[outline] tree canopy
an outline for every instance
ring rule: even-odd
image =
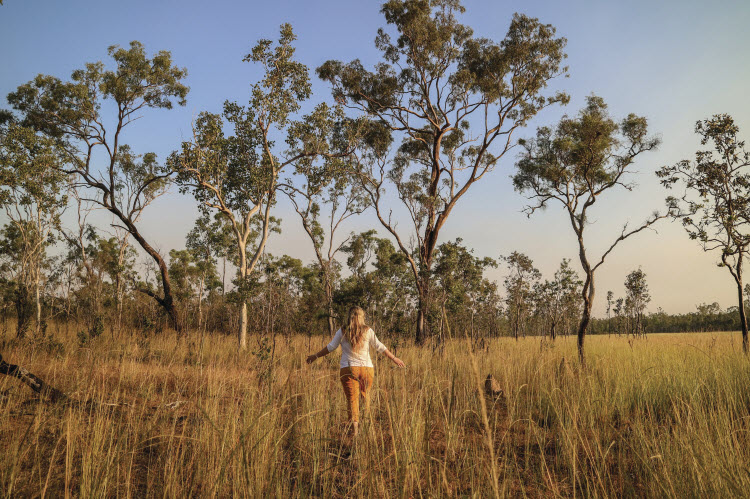
[[[381,224],[391,235],[409,262],[418,292],[419,308],[416,336],[419,343],[425,339],[425,314],[430,298],[430,272],[440,232],[456,204],[474,184],[494,169],[503,155],[513,147],[512,135],[545,107],[569,101],[565,93],[545,91],[549,81],[567,72],[563,65],[566,39],[556,37],[552,26],[520,14],[514,15],[504,39],[499,42],[475,36],[470,28],[458,21],[465,8],[456,0],[391,0],[383,4],[381,11],[389,27],[378,29],[375,44],[383,59],[370,71],[358,59],[347,63],[329,59],[317,69],[318,76],[331,84],[334,99],[358,117],[371,122],[358,153],[358,177],[374,208]],[[409,229],[398,228],[392,207],[384,195],[385,185],[393,185],[410,223]]]

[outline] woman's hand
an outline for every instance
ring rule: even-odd
[[[397,367],[402,368],[406,367],[403,361],[402,361],[397,357],[391,353],[387,348],[383,353],[386,357],[390,359]]]
[[[330,353],[327,347],[328,346],[326,346],[318,352],[307,357],[306,361],[308,365],[309,364],[313,363],[317,358],[323,357],[329,354]]]

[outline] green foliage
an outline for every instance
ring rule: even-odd
[[[95,340],[103,334],[104,330],[104,324],[102,315],[97,315],[93,320],[88,330],[78,330],[77,336],[79,347],[83,347],[90,343],[91,341]]]
[[[659,139],[648,136],[646,118],[630,114],[618,124],[610,117],[603,99],[596,96],[589,96],[585,107],[574,118],[564,117],[554,129],[543,127],[539,128],[535,139],[519,141],[525,150],[516,165],[518,170],[513,179],[515,190],[529,193],[539,204],[529,207],[529,212],[545,207],[550,201],[557,201],[570,206],[579,221],[576,227],[582,229],[586,221],[586,211],[604,191],[619,185],[629,189],[633,186],[625,183],[623,177],[628,171],[637,156],[658,146]]]
[[[169,254],[170,258],[169,271],[175,290],[175,297],[181,301],[185,301],[193,296],[195,292],[194,288],[195,280],[200,276],[200,272],[195,263],[193,253],[188,250],[178,250],[172,249]]]
[[[17,316],[17,334],[22,337],[30,324],[32,295],[36,295],[37,322],[41,321],[41,304],[39,291],[42,286],[43,272],[47,248],[54,243],[56,231],[60,228],[60,217],[67,204],[66,187],[66,177],[57,169],[62,163],[60,150],[52,140],[37,133],[30,128],[20,125],[13,119],[9,119],[0,128],[0,208],[5,212],[7,222],[2,231],[3,239],[0,243],[0,255],[11,274],[10,279],[14,291]],[[38,331],[42,324],[37,324]]]
[[[403,331],[408,325],[408,318],[415,294],[407,261],[403,254],[397,250],[389,239],[378,237],[374,229],[358,234],[353,234],[342,250],[347,256],[347,262],[351,275],[342,281],[334,296],[339,317],[344,317],[349,307],[356,305],[364,308],[373,327],[395,331]]]
[[[49,324],[46,320],[42,320],[35,332],[26,338],[23,342],[29,345],[34,352],[51,356],[60,359],[66,354],[66,343],[55,337],[48,329]]]
[[[534,282],[533,297],[535,313],[542,322],[544,331],[554,339],[559,333],[571,333],[570,329],[560,331],[558,327],[562,322],[569,326],[580,316],[582,303],[581,290],[583,283],[570,265],[570,259],[563,259],[558,269],[555,273],[552,281],[547,280]]]
[[[629,273],[626,277],[625,286],[627,294],[626,298],[627,304],[636,310],[642,312],[647,304],[652,300],[648,289],[648,285],[646,281],[646,276],[642,269],[639,268]]]
[[[32,218],[36,214],[53,217],[53,223],[59,224],[59,215],[68,201],[65,195],[66,177],[57,169],[61,164],[62,160],[59,149],[55,147],[54,142],[31,129],[11,122],[7,127],[0,127],[0,206],[8,212],[13,211],[19,214],[13,219]],[[20,217],[20,212],[26,212]]]
[[[311,241],[320,270],[318,274],[325,297],[327,310],[318,315],[327,319],[330,334],[334,331],[333,290],[339,277],[339,265],[335,258],[345,244],[346,240],[337,244],[336,234],[346,220],[365,211],[370,203],[365,192],[350,171],[347,155],[351,148],[357,128],[343,118],[342,110],[338,107],[334,113],[328,113],[324,123],[316,120],[303,122],[309,136],[320,135],[320,150],[336,150],[336,154],[324,156],[323,161],[318,161],[312,156],[300,158],[295,167],[295,175],[299,182],[289,177],[281,186],[284,193],[288,196],[300,218],[304,229]],[[328,139],[325,135],[327,130],[333,131]],[[331,122],[335,115],[337,122]]]
[[[266,71],[262,81],[253,85],[251,90],[252,98],[250,107],[257,113],[261,122],[268,124],[274,123],[281,129],[286,125],[289,115],[295,113],[299,110],[301,102],[306,100],[312,95],[307,66],[293,59],[295,51],[293,43],[296,39],[290,24],[283,24],[280,29],[280,35],[278,44],[275,48],[272,41],[262,38],[243,60],[247,62],[253,62],[261,64]]]
[[[470,250],[463,246],[461,238],[457,238],[454,242],[443,243],[438,248],[435,266],[433,272],[436,284],[443,295],[443,301],[452,315],[457,314],[464,310],[474,311],[484,299],[491,301],[497,299],[496,292],[496,285],[484,278],[485,269],[497,267],[497,263],[489,257],[481,258],[475,257]]]
[[[232,224],[248,226],[251,217],[274,201],[279,173],[288,164],[327,153],[329,149],[327,138],[333,129],[334,123],[329,108],[324,104],[317,106],[311,114],[302,117],[300,121],[292,121],[291,116],[299,110],[301,103],[310,97],[311,90],[307,67],[293,59],[295,51],[292,44],[295,39],[290,25],[286,24],[281,27],[280,40],[275,48],[270,40],[260,40],[253,50],[244,60],[261,64],[265,70],[264,79],[252,85],[249,106],[227,101],[221,115],[204,112],[200,114],[194,124],[194,141],[182,143],[181,150],[171,154],[169,165],[177,174],[177,180],[183,192],[191,192],[204,207],[219,210],[232,220]],[[271,126],[277,130],[287,130],[286,144],[289,148],[282,158],[269,132]],[[233,127],[234,135],[226,136],[224,132],[225,121]]]
[[[501,256],[500,260],[505,262],[509,275],[503,280],[506,293],[505,301],[506,301],[508,317],[512,335],[516,338],[526,333],[527,319],[532,309],[532,290],[541,277],[541,272],[533,266],[533,262],[527,255],[515,251],[507,256]]]
[[[88,240],[92,243],[85,248],[91,261],[92,265],[97,271],[100,276],[103,273],[107,275],[112,282],[114,282],[119,279],[128,279],[133,278],[136,252],[130,245],[123,249],[122,245],[122,241],[114,237],[105,239],[90,231]]]
[[[64,82],[56,77],[41,75],[9,94],[8,101],[14,109],[22,113],[26,123],[55,137],[90,142],[96,138],[103,139],[103,127],[100,113],[103,99],[113,99],[125,125],[136,118],[139,111],[144,108],[171,108],[175,99],[182,106],[189,89],[180,81],[187,76],[187,70],[173,67],[170,52],[160,51],[150,59],[146,56],[144,45],[137,41],[132,41],[128,50],[115,45],[108,48],[108,55],[114,60],[115,69],[107,70],[102,62],[86,63],[85,68],[73,71],[70,82]],[[75,165],[86,169],[89,165]]]
[[[148,315],[143,315],[136,318],[135,324],[138,330],[141,334],[142,339],[146,339],[150,336],[154,335],[158,335],[163,332],[163,327],[161,321],[155,319]]]
[[[640,268],[631,272],[626,276],[625,285],[626,290],[625,305],[625,311],[630,316],[631,322],[632,334],[636,335],[645,334],[643,319],[645,310],[648,304],[651,300],[645,273]]]
[[[682,187],[684,193],[679,197],[670,197],[666,200],[669,206],[682,209],[676,215],[682,222],[690,238],[701,242],[706,250],[718,249],[722,250],[722,261],[726,266],[728,257],[744,252],[750,243],[750,234],[747,229],[750,222],[750,153],[745,148],[745,142],[740,140],[738,127],[731,116],[723,114],[696,123],[695,130],[701,137],[701,145],[711,144],[714,149],[697,151],[693,162],[685,160],[659,170],[658,174],[666,188]]]

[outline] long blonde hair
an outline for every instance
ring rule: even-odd
[[[369,328],[365,323],[365,313],[363,309],[357,305],[349,309],[347,325],[343,329],[343,335],[351,345],[353,350],[357,349],[364,338]]]

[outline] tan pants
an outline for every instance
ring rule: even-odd
[[[340,369],[340,377],[347,402],[347,408],[349,420],[355,422],[359,422],[359,403],[360,395],[365,399],[365,412],[369,412],[370,402],[370,395],[369,390],[373,383],[374,369],[370,367],[353,366]]]

